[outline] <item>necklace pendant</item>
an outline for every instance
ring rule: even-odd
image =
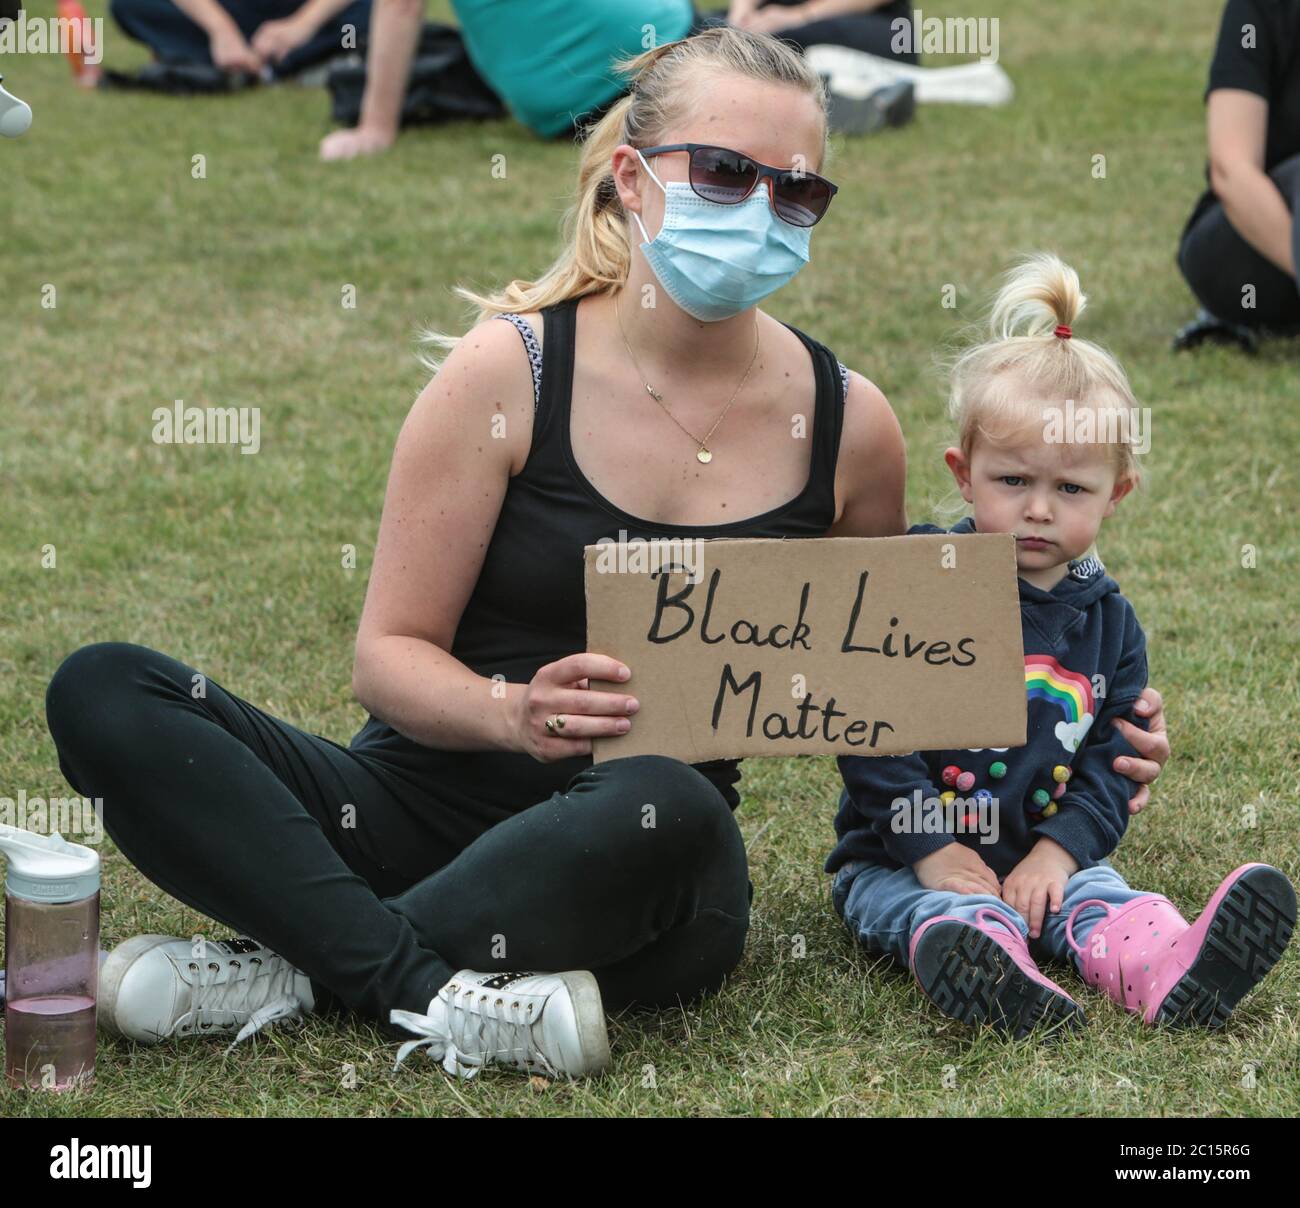
[[[662,403],[663,396],[646,382],[646,388],[648,392],[655,401]]]
[[[707,465],[712,459],[712,453],[706,448],[701,446],[696,455],[698,461]]]

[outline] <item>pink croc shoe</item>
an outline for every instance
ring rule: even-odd
[[[1150,1024],[1222,1026],[1239,1000],[1265,976],[1286,949],[1296,920],[1296,894],[1281,871],[1260,862],[1240,866],[1221,883],[1194,924],[1189,924],[1166,897],[1146,894],[1116,909],[1096,900],[1083,901],[1070,912],[1066,930],[1068,942],[1081,959],[1085,979]],[[1074,917],[1087,905],[1105,906],[1107,913],[1080,946],[1073,937]]]
[[[997,910],[986,908],[977,911],[975,924],[952,916],[938,916],[923,923],[913,936],[909,950],[911,968],[926,996],[944,1013],[966,1024],[987,1023],[997,1030],[1020,1040],[1036,1027],[1077,1027],[1086,1020],[1080,1006],[1038,969],[1019,930]]]

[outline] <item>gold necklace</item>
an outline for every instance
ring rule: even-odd
[[[755,311],[755,342],[753,355],[742,379],[726,405],[702,440],[696,437],[680,423],[664,403],[662,394],[656,390],[646,381],[628,341],[623,326],[617,299],[615,299],[615,308],[621,335],[630,358],[649,395],[655,400],[674,423],[698,445],[696,459],[705,465],[711,462],[713,455],[706,445],[720,424],[748,379],[756,360],[759,347],[759,337],[757,311]]]

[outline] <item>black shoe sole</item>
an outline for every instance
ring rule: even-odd
[[[1238,1002],[1273,968],[1287,947],[1296,922],[1297,906],[1295,891],[1285,876],[1274,868],[1262,865],[1243,874],[1218,904],[1202,946],[1192,966],[1166,996],[1156,1016],[1156,1022],[1176,1026],[1222,1027]]]
[[[1019,1040],[1038,1028],[1055,1029],[1080,1027],[1086,1020],[1083,1011],[1076,1003],[1033,980],[1018,967],[1004,948],[978,929],[958,921],[942,921],[927,928],[913,954],[913,970],[928,998],[946,1015],[970,1025],[987,1024],[1002,1033]]]
[[[1260,330],[1228,324],[1203,311],[1176,332],[1172,342],[1173,351],[1186,351],[1193,350],[1207,343],[1236,347],[1245,353],[1256,353],[1259,341]]]
[[[912,120],[915,114],[915,88],[908,80],[882,87],[865,97],[851,97],[828,91],[829,124],[832,131],[844,134],[870,134],[886,127],[900,127]]]

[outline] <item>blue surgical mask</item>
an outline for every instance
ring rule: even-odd
[[[633,212],[645,241],[640,246],[658,280],[673,301],[687,313],[703,321],[719,321],[747,310],[791,280],[809,259],[810,228],[786,223],[771,210],[767,188],[761,183],[743,203],[729,205],[710,201],[696,194],[687,182],[671,182],[665,187],[638,150],[642,164],[665,194],[664,218],[658,234],[651,240],[638,214]]]

